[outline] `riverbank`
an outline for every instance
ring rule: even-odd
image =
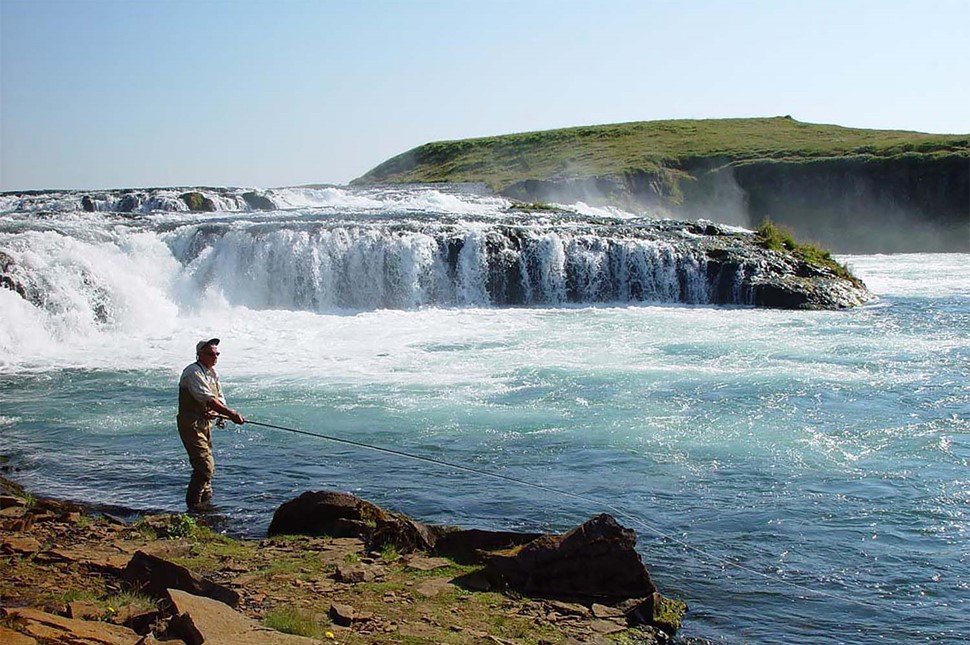
[[[162,569],[183,567],[195,576],[196,588],[226,590],[211,594],[236,598],[234,612],[218,602],[218,611],[234,614],[218,618],[238,629],[258,630],[257,642],[314,642],[310,640],[286,640],[283,632],[332,643],[506,643],[530,644],[583,643],[652,643],[667,640],[662,632],[650,627],[628,627],[624,615],[609,607],[538,599],[473,588],[477,567],[419,553],[403,555],[390,547],[374,553],[358,538],[280,536],[268,539],[232,539],[211,529],[212,518],[179,515],[146,515],[127,522],[102,509],[35,496],[8,480],[0,478],[3,491],[0,519],[0,607],[3,642],[18,642],[12,632],[50,639],[41,642],[67,643],[78,630],[118,634],[113,643],[191,642],[173,604],[133,590],[132,570],[135,563],[150,560],[156,577]],[[193,614],[194,625],[206,625],[205,619]]]

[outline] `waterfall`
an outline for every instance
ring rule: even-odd
[[[722,239],[744,243],[743,235],[730,230],[710,234],[692,224],[587,211],[518,212],[501,198],[442,189],[392,188],[379,191],[325,188],[269,189],[259,194],[243,189],[156,189],[94,192],[60,191],[0,195],[0,355],[26,352],[31,345],[153,330],[167,334],[195,312],[211,310],[214,301],[228,307],[320,313],[439,307],[561,306],[566,304],[632,303],[749,304],[761,265],[750,257],[723,250]],[[213,212],[188,211],[187,190],[219,208]]]
[[[419,227],[338,225],[299,228],[227,227],[220,234],[205,226],[185,226],[169,234],[166,240],[197,292],[218,289],[230,303],[255,308],[271,308],[324,312],[343,309],[364,310],[383,308],[408,309],[424,306],[544,306],[571,303],[640,302],[707,304],[713,302],[706,258],[699,254],[686,254],[667,242],[632,238],[616,239],[522,226]]]

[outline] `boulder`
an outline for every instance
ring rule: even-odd
[[[331,491],[307,491],[297,498],[283,504],[276,509],[268,531],[268,535],[301,535],[343,537],[358,537],[368,539],[380,521],[388,522],[392,516],[378,506],[346,493]]]
[[[602,514],[561,536],[543,536],[523,546],[501,553],[491,554],[486,561],[486,570],[489,575],[500,579],[510,588],[530,596],[586,600],[643,598],[657,591],[635,548],[636,536],[635,531],[620,526],[611,515]]]
[[[263,626],[237,612],[223,603],[207,598],[194,595],[175,589],[171,589],[166,593],[175,615],[170,623],[169,632],[183,640],[188,645],[267,645],[319,645],[320,641],[305,637],[281,633]]]
[[[182,193],[179,197],[191,211],[213,212],[217,210],[215,202],[211,198],[205,197],[201,192],[195,191]]]
[[[129,213],[133,212],[140,207],[145,195],[141,195],[133,193],[124,193],[121,197],[116,206],[118,212],[125,213]]]
[[[387,545],[392,545],[399,553],[404,554],[412,553],[416,551],[430,551],[435,545],[437,535],[432,527],[425,525],[403,516],[392,515],[388,513],[388,517],[376,520],[376,525],[367,539],[368,548],[372,550],[380,550]]]
[[[253,191],[242,193],[242,198],[251,209],[256,210],[274,210],[277,208],[273,201],[268,198]]]
[[[156,598],[166,599],[168,590],[174,589],[213,599],[232,607],[237,606],[240,599],[239,594],[231,589],[208,580],[181,566],[153,555],[138,551],[131,559],[122,573],[123,580],[136,590]]]

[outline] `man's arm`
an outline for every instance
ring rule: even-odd
[[[245,423],[245,419],[242,415],[226,406],[224,403],[217,398],[213,397],[208,402],[208,408],[213,411],[232,420],[235,424],[240,425]]]

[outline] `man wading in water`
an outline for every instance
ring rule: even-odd
[[[188,454],[193,471],[186,494],[186,504],[190,510],[199,510],[209,505],[212,497],[211,483],[215,466],[212,453],[211,438],[212,421],[218,414],[228,418],[236,424],[245,424],[245,418],[227,406],[222,393],[218,375],[214,368],[220,353],[217,348],[221,340],[214,338],[198,342],[196,349],[197,360],[183,370],[179,383],[179,398],[177,424],[181,440]],[[221,419],[217,422],[221,427],[223,423]]]

